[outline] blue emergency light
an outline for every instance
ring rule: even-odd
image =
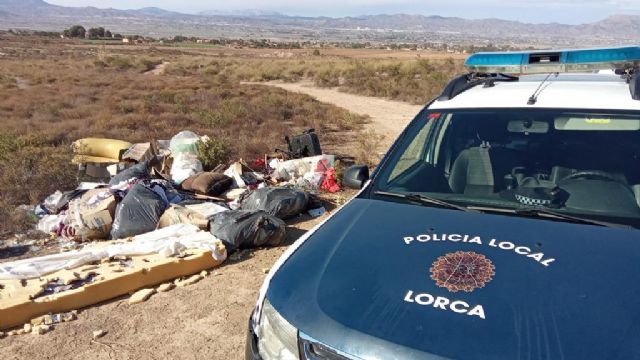
[[[626,70],[640,67],[640,46],[629,46],[626,47],[567,50],[530,51],[516,52],[481,52],[469,56],[465,63],[465,67],[472,72],[488,73],[526,74],[568,72],[587,72],[597,70],[606,70],[617,69]]]

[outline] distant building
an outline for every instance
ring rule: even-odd
[[[124,43],[130,43],[130,39],[128,38],[123,38],[122,41]]]

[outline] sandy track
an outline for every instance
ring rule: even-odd
[[[423,107],[419,105],[412,105],[404,102],[396,101],[380,98],[351,94],[339,91],[337,88],[320,88],[315,86],[310,82],[287,83],[275,82],[252,82],[247,84],[275,86],[284,89],[288,91],[301,93],[309,95],[322,102],[329,103],[343,108],[360,115],[368,115],[370,118],[370,122],[367,126],[380,134],[385,136],[381,144],[383,151],[387,149],[415,116]]]

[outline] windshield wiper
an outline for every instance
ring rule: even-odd
[[[374,194],[378,195],[394,197],[405,199],[411,201],[418,202],[424,204],[434,205],[439,207],[457,210],[468,212],[478,212],[464,206],[458,205],[451,203],[438,199],[424,195],[411,193],[409,194],[398,193],[381,191],[375,191]]]
[[[630,226],[585,218],[561,213],[551,210],[543,208],[518,208],[514,209],[504,208],[495,208],[478,206],[469,208],[482,211],[490,211],[515,214],[517,215],[535,217],[539,217],[564,221],[582,224],[586,224],[606,227],[619,228],[633,228]]]
[[[535,216],[559,219],[577,223],[587,224],[606,227],[631,228],[630,226],[602,221],[595,220],[561,213],[546,209],[542,208],[524,208],[522,209],[515,209],[515,213],[519,215],[530,216]]]

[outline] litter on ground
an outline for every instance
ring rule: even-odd
[[[288,148],[248,163],[240,159],[228,164],[219,164],[214,171],[204,171],[197,144],[207,138],[184,130],[169,140],[157,140],[134,144],[122,140],[89,138],[76,140],[72,146],[75,155],[72,162],[77,165],[82,180],[76,189],[60,189],[35,206],[24,206],[24,211],[38,219],[35,228],[60,244],[60,248],[72,250],[48,255],[0,263],[0,328],[12,335],[27,333],[44,334],[52,330],[54,325],[77,319],[77,309],[130,293],[129,304],[145,302],[155,293],[197,283],[228,258],[239,261],[252,256],[243,249],[284,244],[286,236],[286,220],[306,214],[312,217],[322,216],[326,210],[313,194],[340,191],[335,174],[335,156],[321,153],[318,137],[312,130],[288,140]],[[93,339],[104,336],[106,331],[94,331]]]

